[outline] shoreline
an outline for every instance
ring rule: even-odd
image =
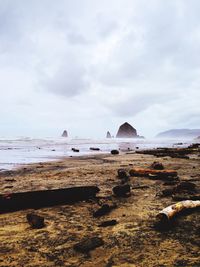
[[[0,262],[0,266],[26,266],[30,267],[43,266],[93,267],[95,265],[99,267],[111,266],[124,267],[182,266],[199,266],[200,260],[200,253],[199,249],[200,239],[198,229],[200,229],[200,212],[196,211],[177,219],[177,226],[165,233],[157,231],[153,226],[154,220],[159,211],[175,202],[170,195],[166,196],[160,195],[163,190],[173,187],[160,180],[153,180],[146,177],[130,177],[131,195],[126,198],[118,198],[113,195],[112,188],[120,183],[116,173],[119,168],[124,168],[128,171],[133,167],[147,168],[155,161],[161,162],[166,169],[177,171],[181,181],[193,181],[200,189],[200,158],[198,153],[191,154],[190,159],[165,157],[157,157],[147,154],[120,153],[119,155],[104,154],[74,157],[61,160],[63,161],[32,164],[3,176],[0,172],[1,193],[7,193],[40,190],[49,190],[53,188],[58,188],[93,185],[98,186],[100,190],[96,199],[69,204],[41,208],[36,210],[30,209],[0,215],[0,253],[3,252]],[[101,237],[104,242],[102,246],[95,249],[88,255],[75,251],[73,246],[85,238],[89,239],[93,237]],[[31,229],[26,220],[26,214],[34,211],[45,218],[45,227],[41,229]],[[98,218],[93,218],[93,212],[104,204],[114,205],[115,207],[110,213]],[[106,227],[98,226],[106,220],[117,220],[117,225]],[[5,186],[14,186],[6,189]]]

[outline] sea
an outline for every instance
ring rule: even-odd
[[[121,151],[131,151],[155,148],[162,147],[185,147],[191,144],[194,140],[160,139],[118,139],[114,138],[108,139],[87,139],[73,138],[75,139],[67,138],[37,138],[39,139],[27,137],[12,138],[8,139],[4,137],[0,137],[0,172],[5,170],[9,170],[14,169],[26,164],[42,162],[53,161],[69,157],[100,154],[101,153],[109,153],[113,149],[118,149]],[[78,153],[72,151],[72,148],[80,149]],[[91,147],[100,149],[99,151],[95,151],[90,149]]]

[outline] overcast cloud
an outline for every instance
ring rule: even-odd
[[[138,130],[139,134],[151,137],[161,131],[173,128],[200,128],[200,19],[199,15],[200,5],[199,0],[150,0],[107,0],[102,1],[92,0],[16,0],[0,0],[0,111],[1,117],[0,136],[56,136],[61,134],[62,130],[67,129],[72,136],[87,137],[104,137],[108,129],[114,135],[121,123],[128,121]]]

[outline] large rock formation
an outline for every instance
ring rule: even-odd
[[[107,131],[106,138],[111,138],[111,135],[109,131]]]
[[[156,137],[159,138],[185,138],[192,139],[198,136],[199,134],[200,136],[200,129],[171,129],[173,130],[169,130],[164,132],[159,133]]]
[[[140,137],[137,134],[137,133],[136,129],[132,127],[129,123],[126,122],[120,126],[116,136],[118,138],[133,138]]]
[[[64,130],[62,136],[63,137],[68,137],[68,134],[66,130]]]

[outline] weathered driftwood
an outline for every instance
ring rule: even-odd
[[[168,206],[158,213],[157,218],[160,222],[166,224],[170,222],[175,216],[181,212],[188,209],[193,209],[199,207],[200,207],[200,200],[193,201],[191,200],[184,200],[186,201],[181,201],[176,203],[176,204]]]
[[[73,187],[61,189],[50,190],[34,191],[15,193],[8,194],[4,194],[0,195],[0,213],[20,210],[30,208],[39,208],[47,206],[52,206],[57,205],[74,202],[89,199],[95,197],[98,192],[100,191],[98,187],[94,186],[82,186],[80,187]]]
[[[159,178],[176,177],[177,177],[177,172],[174,170],[158,170],[150,169],[138,168],[134,168],[129,171],[130,176],[145,176],[150,177],[154,176],[156,179],[156,177]]]

